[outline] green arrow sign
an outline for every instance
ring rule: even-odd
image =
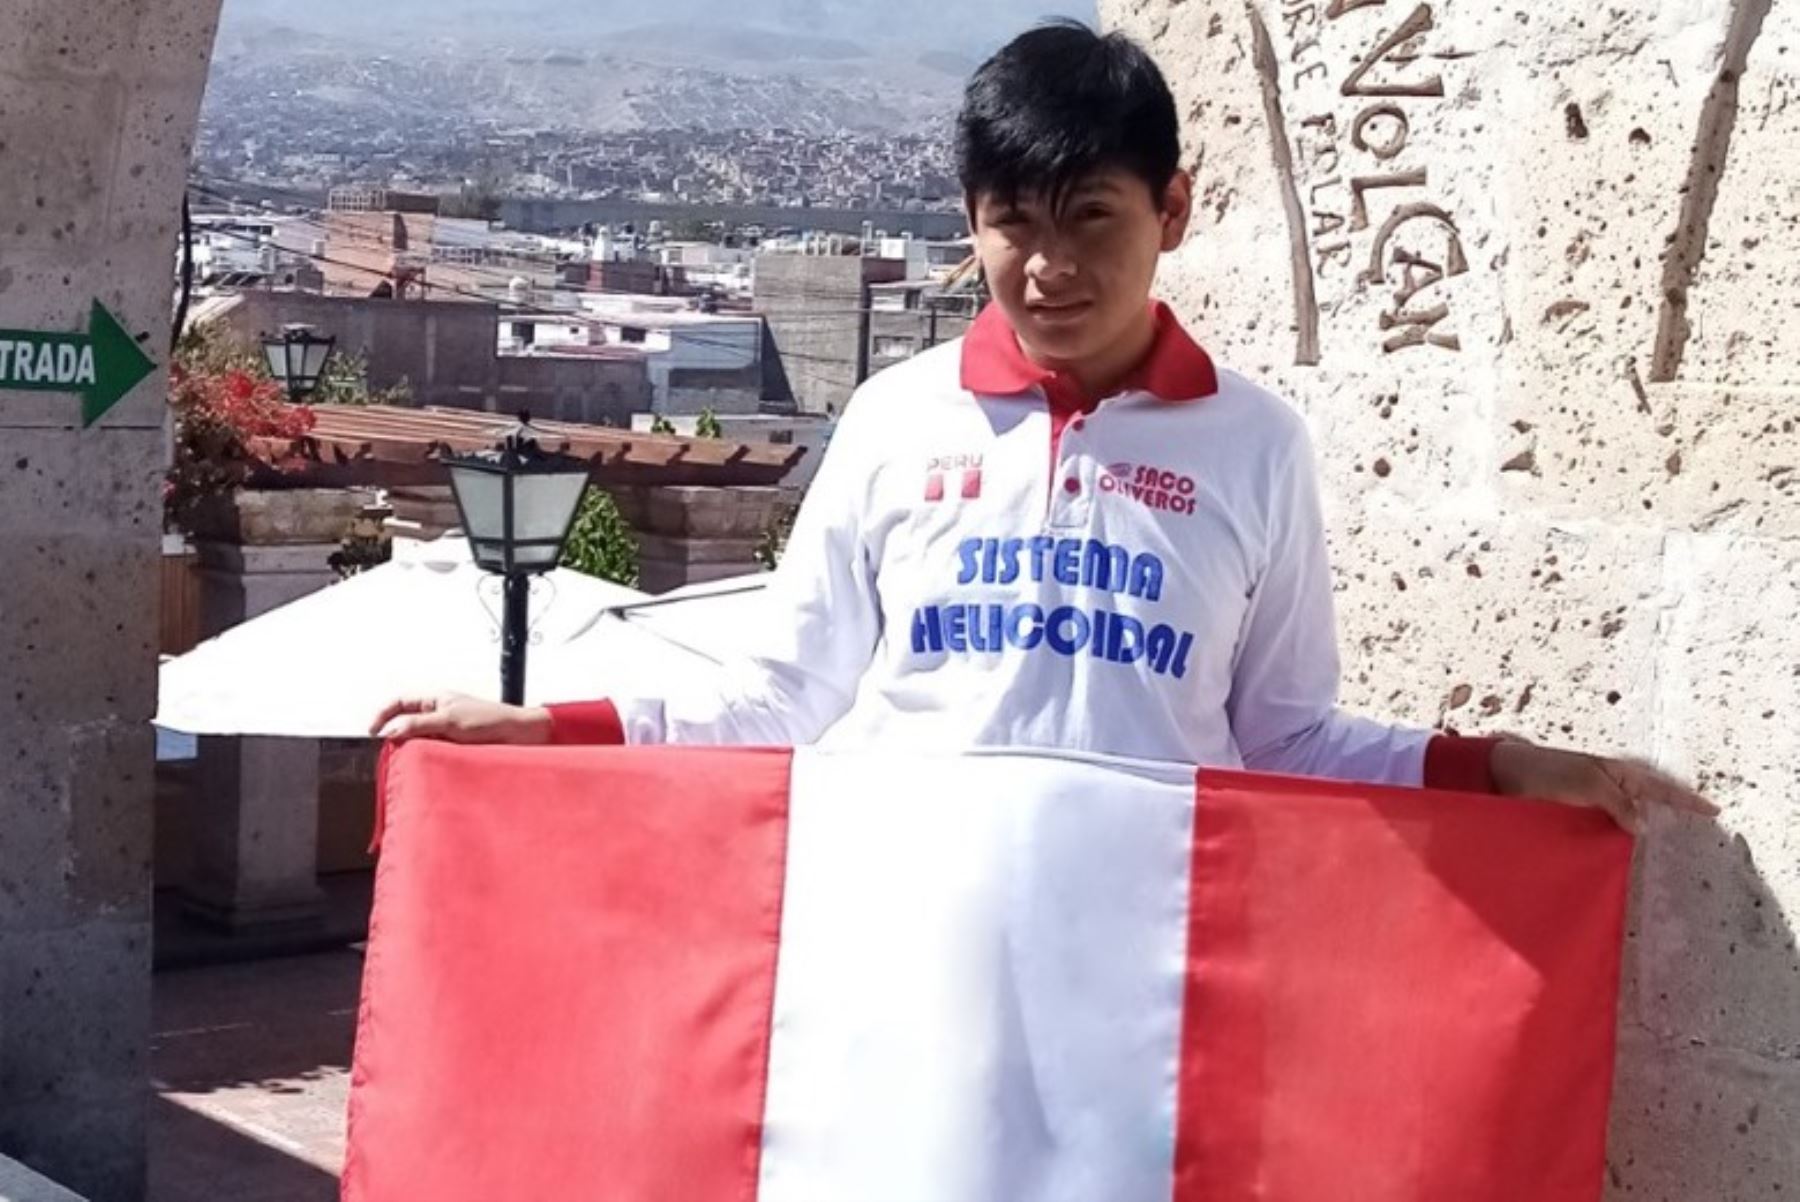
[[[96,300],[92,306],[88,334],[73,334],[0,330],[0,390],[73,393],[83,396],[83,427],[90,427],[155,370],[156,366],[108,310]]]

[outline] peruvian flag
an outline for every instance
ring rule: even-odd
[[[474,750],[420,742],[395,754],[384,782],[385,836],[358,1037],[344,1196],[352,1202],[1249,1202],[1593,1202],[1601,1196],[1629,841],[1600,814],[1549,805],[1042,755],[942,755],[674,749]]]

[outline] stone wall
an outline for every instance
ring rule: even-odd
[[[653,398],[645,362],[640,359],[591,359],[576,357],[499,356],[496,361],[498,385],[490,395],[456,406],[506,414],[528,413],[536,419],[628,428],[634,415],[651,411]]]
[[[759,357],[755,363],[743,368],[703,368],[669,370],[667,396],[662,411],[663,416],[698,415],[709,410],[716,416],[755,416],[761,412],[764,369]]]
[[[166,458],[165,378],[159,369],[92,429],[82,429],[79,397],[0,392],[0,659],[6,682],[0,696],[0,1068],[0,1151],[100,1202],[142,1197],[149,1011],[151,807],[161,512],[159,482]],[[171,340],[170,273],[182,191],[219,0],[17,0],[6,8],[0,49],[0,237],[0,329],[86,330],[90,305],[99,299],[161,364]]]
[[[1101,0],[1103,19],[1150,45],[1177,88],[1199,205],[1190,244],[1166,265],[1161,287],[1224,361],[1284,391],[1308,414],[1321,457],[1337,564],[1349,702],[1384,717],[1644,752],[1697,779],[1727,808],[1719,827],[1670,822],[1641,848],[1627,969],[1611,1167],[1613,1197],[1678,1201],[1778,1196],[1800,1182],[1800,745],[1800,77],[1800,9],[1763,0],[1477,3],[1456,0],[1254,0],[1250,3]]]
[[[418,404],[482,409],[485,399],[495,392],[499,335],[498,306],[460,301],[427,301],[331,297],[295,292],[250,292],[244,293],[223,320],[239,339],[253,346],[288,323],[307,324],[336,339],[339,350],[365,358],[371,387],[384,390],[406,382]]]

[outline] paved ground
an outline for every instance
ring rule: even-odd
[[[156,1093],[151,1120],[150,1202],[336,1202],[344,1145],[344,1120],[362,963],[360,949],[260,962],[162,972],[155,979],[152,1073]]]

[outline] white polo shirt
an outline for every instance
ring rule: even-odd
[[[1311,450],[1302,418],[1279,398],[1213,363],[1160,305],[1156,347],[1122,393],[1082,406],[1069,383],[1027,360],[998,306],[989,306],[966,337],[883,372],[860,388],[838,428],[770,588],[754,655],[732,669],[725,690],[558,709],[558,740],[706,744],[874,744],[938,750],[985,746],[1050,749],[1404,785],[1423,784],[1430,733],[1380,724],[1340,711],[1332,589]],[[1433,749],[1435,784],[1481,787],[1486,747],[1446,739]]]

